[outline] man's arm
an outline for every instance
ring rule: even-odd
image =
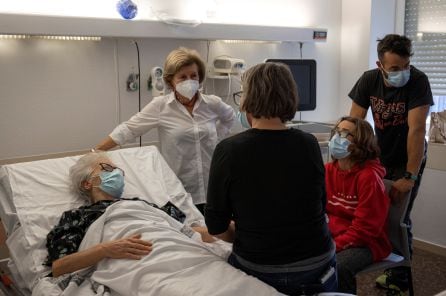
[[[141,240],[141,234],[133,235],[133,236],[113,241],[98,244],[88,249],[68,255],[56,260],[52,264],[52,273],[53,277],[57,277],[67,273],[75,272],[81,269],[95,265],[104,258],[124,259],[133,259],[137,260],[150,253],[152,249],[152,244],[147,241]]]
[[[426,121],[429,110],[429,105],[425,105],[413,109],[409,111],[408,116],[408,123],[409,129],[407,142],[408,160],[407,166],[406,170],[416,175],[418,173],[424,154],[425,144],[426,126]]]
[[[353,101],[352,102],[352,103],[350,111],[350,116],[358,118],[365,119],[367,113],[367,109],[364,108],[359,105]]]
[[[406,166],[406,171],[410,172],[413,175],[417,176],[424,154],[424,145],[426,129],[426,120],[429,110],[429,105],[424,105],[413,109],[408,111],[408,124],[409,128],[407,140],[407,148],[408,160]],[[412,180],[403,178],[396,181],[392,186],[401,192],[406,192],[412,189],[415,182]]]

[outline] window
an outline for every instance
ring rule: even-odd
[[[438,112],[446,109],[446,0],[406,0],[405,15],[405,35],[413,41],[413,47],[414,55],[411,60],[412,64],[423,72],[428,76],[434,98],[435,105],[431,107],[430,111]],[[427,122],[427,125],[430,121],[430,115]]]

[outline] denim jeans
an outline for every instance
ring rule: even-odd
[[[289,295],[313,295],[322,292],[335,292],[337,289],[337,282],[336,259],[334,255],[329,262],[320,267],[310,270],[295,272],[277,272],[271,273],[265,272],[261,272],[247,268],[241,264],[233,252],[228,259],[229,264],[243,271],[249,275],[253,276],[273,287],[280,292]]]

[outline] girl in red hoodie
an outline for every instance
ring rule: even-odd
[[[387,233],[387,217],[390,201],[385,191],[383,180],[385,169],[380,163],[378,157],[380,152],[374,136],[373,130],[369,123],[361,119],[350,117],[342,117],[333,130],[329,145],[330,152],[334,161],[325,165],[326,171],[327,212],[329,219],[329,227],[336,244],[339,291],[354,294],[356,290],[355,274],[374,262],[382,260],[390,254],[391,246]]]

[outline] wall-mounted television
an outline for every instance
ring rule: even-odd
[[[316,61],[309,59],[268,59],[264,62],[279,62],[288,65],[292,73],[298,89],[299,100],[298,107],[298,111],[306,111],[315,110],[316,106]]]

